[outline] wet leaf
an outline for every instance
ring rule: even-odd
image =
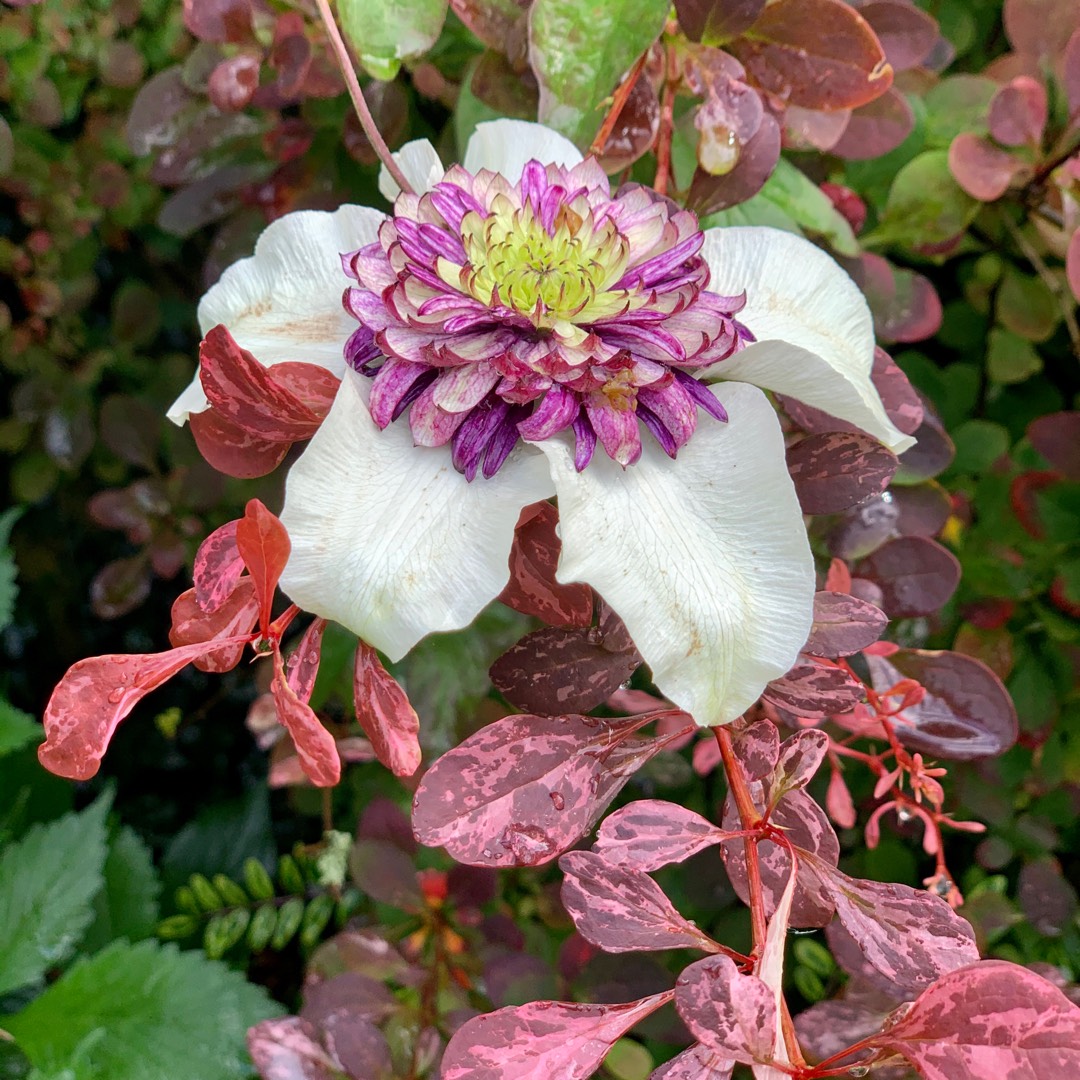
[[[850,433],[810,435],[791,446],[787,452],[788,470],[793,480],[801,508],[805,514],[828,514],[842,511],[884,490],[897,470],[898,464],[896,456],[870,436]]]
[[[599,829],[594,849],[611,865],[649,872],[672,863],[681,862],[700,851],[719,843],[727,834],[702,816],[673,803],[659,800],[639,800],[624,807],[605,818]]]
[[[270,512],[260,500],[252,499],[246,504],[244,517],[237,522],[236,531],[237,549],[254,583],[260,608],[260,625],[264,637],[268,636],[274,593],[289,556],[291,545],[284,527],[276,516]]]
[[[389,80],[396,75],[401,61],[427,52],[439,37],[446,17],[447,0],[396,0],[392,3],[367,0],[338,0],[336,8],[345,35],[353,46],[363,67],[375,78]]]
[[[175,647],[201,643],[210,644],[219,639],[230,639],[232,643],[209,651],[194,662],[199,670],[217,673],[229,671],[239,663],[259,615],[259,599],[252,579],[246,578],[240,581],[224,602],[209,613],[199,606],[195,590],[188,590],[177,598],[171,609],[170,643]]]
[[[738,159],[733,168],[724,175],[712,175],[699,167],[694,173],[686,205],[701,217],[735,206],[748,200],[760,191],[778,164],[781,141],[780,127],[773,116],[765,114],[756,132],[739,148]]]
[[[573,920],[577,930],[585,940],[609,953],[661,950],[671,948],[689,948],[715,952],[717,947],[707,936],[680,916],[658,885],[643,870],[610,865],[601,855],[588,852],[571,852],[561,857],[559,864],[564,874],[561,896],[564,908]]]
[[[411,776],[420,765],[421,749],[419,742],[419,719],[402,687],[384,668],[375,650],[361,640],[358,644],[354,667],[354,706],[358,722],[371,742],[380,761],[397,776]]]
[[[731,1058],[726,1058],[701,1044],[696,1043],[656,1070],[650,1076],[650,1080],[730,1080],[735,1063]]]
[[[280,656],[275,656],[275,668],[271,689],[279,720],[288,731],[296,748],[304,774],[318,787],[332,787],[340,781],[341,763],[334,738],[307,703],[301,700],[286,680]]]
[[[811,655],[833,658],[852,655],[878,640],[888,624],[888,617],[876,606],[844,593],[820,591],[814,597],[814,620],[809,640],[802,651]]]
[[[892,618],[906,618],[936,613],[952,597],[960,578],[960,565],[956,557],[933,539],[912,536],[893,539],[875,551],[856,568],[857,575],[872,581],[882,589],[882,609]]]
[[[319,668],[321,656],[322,637],[327,623],[326,619],[317,618],[310,624],[286,663],[286,681],[300,700],[306,703],[310,700]]]
[[[204,612],[212,615],[231,595],[245,569],[236,541],[237,520],[232,520],[213,531],[201,544],[196,554],[193,573],[196,600]]]
[[[719,44],[744,32],[753,25],[765,7],[766,0],[675,0],[674,5],[680,28],[689,40],[709,44]]]
[[[982,661],[954,652],[903,649],[889,656],[867,656],[874,688],[881,693],[903,679],[914,679],[924,686],[926,695],[921,702],[905,709],[893,723],[898,738],[911,750],[950,760],[970,760],[1000,755],[1016,742],[1018,727],[1015,707],[999,678]]]

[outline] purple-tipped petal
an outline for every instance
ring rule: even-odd
[[[374,334],[368,327],[361,325],[352,333],[347,341],[343,352],[346,363],[355,370],[364,375],[373,375],[378,369],[374,362],[381,360],[382,355],[376,343]]]
[[[593,456],[597,442],[597,437],[586,412],[582,409],[573,425],[573,430],[575,437],[575,448],[574,463],[576,471],[581,472],[587,467]]]
[[[649,387],[642,388],[638,395],[639,407],[644,406],[652,413],[670,434],[677,448],[683,446],[693,434],[696,427],[698,406],[696,401],[678,380],[674,379],[661,389]]]
[[[571,425],[579,414],[581,407],[580,401],[575,393],[556,383],[535,407],[532,413],[517,426],[522,439],[529,441],[546,439]]]
[[[466,415],[454,435],[452,442],[452,460],[455,467],[471,481],[475,478],[478,467],[492,437],[502,424],[509,412],[510,406],[495,395],[490,393],[486,398]]]
[[[499,373],[486,362],[449,369],[440,375],[433,388],[433,400],[440,408],[453,413],[467,412],[475,407],[488,393],[499,379]]]
[[[643,451],[636,411],[631,408],[617,409],[608,404],[603,393],[590,394],[585,403],[585,408],[597,437],[611,459],[626,467],[637,461]]]
[[[682,371],[677,370],[673,372],[675,378],[692,399],[703,409],[716,419],[722,422],[727,422],[729,418],[723,406],[713,393],[701,381]]]
[[[450,413],[440,409],[434,401],[432,384],[420,394],[413,404],[409,412],[409,422],[415,445],[427,447],[443,446],[450,441],[456,431],[468,414],[464,413]]]
[[[489,479],[493,477],[506,460],[519,440],[518,425],[527,410],[520,406],[511,406],[506,415],[489,440],[483,461],[482,471],[485,478]]]
[[[679,445],[672,434],[656,414],[647,406],[639,402],[637,413],[639,419],[652,434],[666,454],[673,459],[677,456]]]
[[[411,396],[414,401],[438,373],[426,365],[391,358],[386,361],[376,374],[372,383],[368,405],[372,418],[380,429],[385,429],[408,405],[407,397],[421,379],[430,372],[432,377]]]

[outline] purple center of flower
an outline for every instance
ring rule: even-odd
[[[598,442],[612,459],[627,467],[641,457],[641,424],[672,459],[695,431],[699,408],[723,422],[727,413],[693,372],[725,359],[754,338],[734,317],[743,308],[746,296],[723,297],[707,291],[710,270],[699,252],[704,241],[695,216],[640,186],[611,195],[608,179],[591,158],[570,169],[530,161],[516,185],[485,169],[474,176],[455,165],[427,195],[401,195],[375,243],[342,257],[345,272],[359,284],[346,290],[344,304],[360,325],[346,344],[345,359],[354,369],[373,378],[368,408],[380,429],[406,414],[417,446],[451,445],[453,464],[469,479],[493,476],[520,440],[539,441],[569,428],[576,438],[575,464],[579,471],[588,466]]]

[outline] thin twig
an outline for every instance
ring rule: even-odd
[[[411,194],[414,190],[387,146],[379,131],[361,90],[348,49],[342,37],[329,5],[329,0],[315,0],[321,18],[325,26],[354,107],[364,132],[379,158],[402,191]]]
[[[614,93],[611,106],[589,149],[589,154],[596,157],[600,156],[622,113],[631,93],[639,78],[650,51],[646,50],[639,58],[624,81]]]

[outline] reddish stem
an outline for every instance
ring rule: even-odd
[[[665,56],[665,79],[661,95],[661,105],[656,154],[657,160],[657,171],[653,187],[658,194],[666,196],[671,172],[671,145],[673,132],[675,87],[671,79],[672,61],[670,48]]]
[[[589,149],[589,154],[596,157],[600,156],[618,121],[647,60],[649,50],[646,50],[639,58],[627,77],[614,93],[611,106]]]

